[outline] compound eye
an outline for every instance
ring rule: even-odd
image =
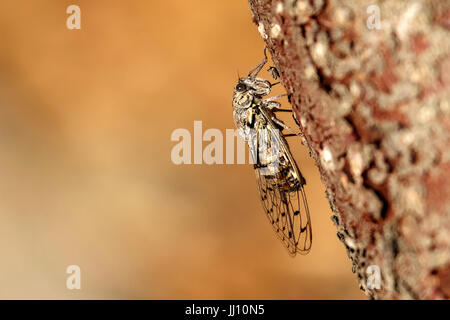
[[[247,89],[246,85],[242,83],[238,83],[236,86],[236,91],[241,92],[245,91]]]

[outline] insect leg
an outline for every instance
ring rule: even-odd
[[[270,102],[266,104],[266,107],[274,112],[292,112],[292,110],[288,109],[281,109],[281,104],[278,102],[274,101],[270,101]]]
[[[273,121],[277,124],[281,126],[283,128],[295,135],[297,136],[302,134],[300,132],[298,133],[285,124],[280,120],[274,117],[272,117],[272,121]]]
[[[271,66],[267,71],[271,74],[272,78],[276,80],[276,79],[280,78],[280,75],[277,68],[273,66]]]
[[[281,109],[280,108],[281,104],[278,102],[276,100],[285,96],[287,96],[287,94],[281,94],[283,95],[279,95],[264,99],[263,102],[264,105],[266,105],[266,107],[276,112],[276,111],[283,110]]]
[[[296,124],[300,127],[300,124],[298,120],[297,119],[293,113],[292,116]]]
[[[275,111],[279,110],[279,109],[281,105],[279,102],[275,101],[267,101],[266,103],[265,101],[265,106],[269,109]]]
[[[292,112],[292,110],[288,109],[276,109],[278,110],[273,110],[273,112]]]
[[[280,94],[282,95],[278,95],[267,98],[262,101],[264,102],[269,102],[277,100],[283,97],[288,96],[288,94]]]
[[[267,53],[266,55],[267,45],[264,49],[264,57],[262,61],[248,73],[248,77],[253,79],[256,77],[263,67],[267,62]],[[251,74],[254,73],[253,75]]]

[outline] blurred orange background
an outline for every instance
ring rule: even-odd
[[[362,299],[344,247],[338,240],[318,171],[299,139],[291,141],[293,152],[308,182],[306,187],[311,211],[314,239],[310,255],[291,258],[273,232],[259,202],[253,168],[249,165],[174,165],[169,155],[175,143],[169,139],[174,129],[185,128],[193,133],[193,120],[203,120],[203,128],[234,129],[231,106],[231,96],[238,68],[243,75],[261,59],[264,44],[252,20],[248,1],[136,1],[49,1],[0,1],[0,195],[0,299]],[[66,267],[73,264],[81,266],[82,290],[66,289]],[[81,7],[81,30],[68,30],[66,8],[73,3]]]

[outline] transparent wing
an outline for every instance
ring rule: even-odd
[[[312,242],[312,234],[309,210],[305,193],[304,188],[305,181],[299,170],[297,165],[291,154],[286,141],[279,131],[272,122],[267,122],[267,126],[261,130],[256,136],[256,142],[253,140],[253,145],[258,151],[258,156],[255,160],[255,169],[261,201],[267,217],[277,235],[288,250],[290,255],[294,256],[296,253],[307,254],[310,250]]]

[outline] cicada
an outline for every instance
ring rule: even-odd
[[[297,165],[290,151],[286,137],[299,135],[282,121],[276,117],[277,112],[292,112],[292,110],[281,108],[281,102],[275,101],[285,95],[268,97],[274,84],[257,76],[267,62],[266,47],[264,53],[264,59],[254,68],[248,74],[246,78],[238,77],[238,81],[234,89],[232,102],[234,122],[242,138],[248,143],[249,149],[253,162],[257,180],[260,198],[266,215],[274,230],[287,249],[290,255],[294,256],[298,253],[305,254],[309,252],[312,244],[312,231],[309,210],[304,189],[306,182]],[[283,131],[289,131],[285,135]]]

